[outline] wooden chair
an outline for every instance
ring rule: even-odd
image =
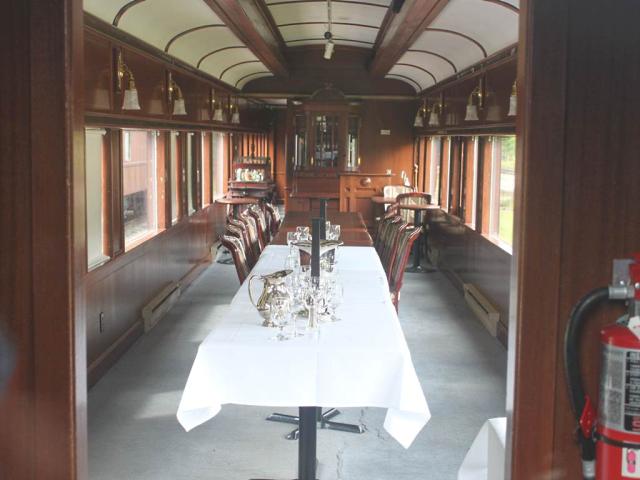
[[[427,193],[421,192],[409,192],[399,194],[396,198],[396,203],[399,205],[407,204],[414,205],[427,205],[431,204],[431,195]],[[411,210],[406,210],[400,209],[400,214],[407,223],[413,224],[415,216],[414,217],[415,212]]]
[[[387,185],[383,187],[383,196],[390,198],[395,198],[399,195],[405,193],[413,192],[414,190],[413,188],[408,186],[402,185]],[[385,212],[392,204],[384,204]]]
[[[235,264],[236,270],[240,283],[243,283],[251,271],[247,263],[244,248],[241,240],[235,236],[227,235],[221,235],[220,240],[221,244],[230,251]]]
[[[262,240],[258,233],[257,222],[247,211],[243,211],[237,218],[244,223],[248,234],[250,247],[256,260],[260,255],[264,248],[264,244],[262,244]]]
[[[257,261],[257,257],[255,255],[252,247],[251,240],[247,226],[242,220],[236,219],[232,216],[227,216],[227,227],[232,226],[239,230],[241,232],[241,236],[239,237],[242,241],[245,249],[245,253],[247,258],[247,262],[250,268],[254,268],[253,267]],[[237,232],[234,232],[234,236],[238,236]]]
[[[232,224],[227,224],[226,229],[224,234],[228,236],[233,236],[237,238],[241,241],[244,250],[248,268],[251,269],[255,265],[256,261],[247,242],[246,237],[246,232],[243,225],[242,227]]]
[[[265,213],[258,205],[253,205],[247,209],[247,213],[255,219],[259,237],[260,237],[262,243],[261,250],[268,244],[270,243],[271,237],[266,218]]]
[[[265,203],[265,208],[270,217],[270,229],[272,238],[276,236],[282,221],[278,208],[270,203]]]
[[[399,303],[401,287],[402,287],[404,274],[414,242],[418,239],[421,233],[421,228],[412,227],[408,227],[403,230],[399,236],[397,245],[394,254],[392,258],[392,262],[389,274],[389,284],[391,299],[397,311]]]

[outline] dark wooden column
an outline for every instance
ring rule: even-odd
[[[81,0],[55,0],[47,2],[32,0],[10,0],[4,2],[0,25],[0,69],[0,123],[0,322],[6,324],[17,351],[17,366],[6,391],[0,394],[0,479],[86,479],[86,358],[81,277],[86,267],[84,207],[84,150],[82,84],[83,59],[82,4]]]
[[[640,95],[636,94],[640,73],[640,4],[632,0],[567,0],[555,1],[527,0],[521,2],[521,38],[519,50],[518,153],[516,172],[516,237],[514,243],[508,384],[509,436],[511,443],[511,478],[519,480],[551,478],[580,478],[579,453],[573,439],[574,421],[569,406],[563,367],[563,337],[567,318],[573,304],[590,289],[610,283],[611,259],[627,257],[640,249]],[[584,334],[583,357],[588,390],[596,398],[599,372],[598,329],[616,320],[619,310],[602,308]]]

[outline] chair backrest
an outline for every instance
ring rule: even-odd
[[[278,208],[270,203],[265,203],[265,207],[271,218],[270,225],[271,233],[273,239],[276,235],[282,222],[282,219]]]
[[[391,213],[387,213],[378,223],[375,239],[374,246],[379,255],[380,254],[384,239],[384,237],[390,225],[394,221],[399,221],[402,219],[399,215]]]
[[[400,297],[400,291],[402,286],[404,274],[413,245],[420,235],[422,229],[419,227],[413,227],[409,226],[403,230],[399,236],[394,253],[392,257],[391,267],[389,273],[389,286],[392,300],[397,310]]]
[[[255,219],[259,237],[261,244],[261,251],[270,241],[270,233],[267,227],[267,223],[265,215],[261,208],[258,206],[251,206],[246,212]]]
[[[388,197],[393,198],[397,197],[399,194],[413,192],[413,188],[403,185],[387,185],[383,187],[383,193],[384,197]]]
[[[256,221],[250,214],[245,211],[238,216],[238,219],[244,223],[248,234],[250,246],[256,259],[258,258],[263,248],[258,232]]]
[[[247,264],[246,257],[243,245],[240,239],[234,236],[228,235],[222,235],[220,238],[221,244],[230,251],[235,264],[236,270],[240,283],[243,283],[249,274],[250,270]]]
[[[232,226],[238,229],[234,232],[234,236],[238,236],[237,231],[241,231],[241,239],[243,243],[248,264],[250,268],[254,268],[253,267],[257,261],[257,257],[255,255],[252,247],[251,240],[247,226],[242,220],[237,219],[232,216],[227,216],[227,227]]]
[[[431,202],[431,196],[429,193],[419,192],[408,192],[399,194],[396,198],[396,202],[400,205],[404,204],[415,205],[429,205]],[[400,214],[406,222],[410,223],[414,223],[414,217],[415,212],[411,210],[406,210],[400,209]]]
[[[380,255],[380,259],[387,275],[389,277],[390,270],[392,266],[393,254],[397,247],[397,243],[402,232],[407,228],[408,224],[402,220],[398,222],[392,223],[385,239],[382,251]]]

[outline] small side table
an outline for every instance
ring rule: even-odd
[[[423,239],[423,235],[414,243],[413,250],[413,265],[405,270],[408,272],[414,273],[421,272],[426,272],[430,273],[436,270],[431,268],[426,269],[421,266],[421,252]],[[422,212],[425,211],[431,210],[438,207],[434,205],[406,204],[399,204],[398,207],[404,210],[410,210],[414,211],[414,225],[417,229],[422,227]]]
[[[239,210],[241,205],[259,204],[259,199],[252,197],[223,197],[216,200],[215,203],[219,204],[228,205],[232,205],[233,211],[233,217],[237,219],[239,215]]]

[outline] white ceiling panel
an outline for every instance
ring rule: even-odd
[[[122,7],[123,7],[132,0],[112,0],[108,1],[102,0],[84,0],[83,4],[84,10],[110,24],[112,24],[115,17]]]
[[[420,66],[431,72],[436,77],[437,81],[443,80],[456,73],[456,71],[450,63],[436,55],[419,51],[408,51],[399,59],[398,64],[408,64]]]
[[[118,26],[122,29],[163,50],[170,39],[176,35],[191,28],[206,25],[223,23],[207,5],[201,0],[192,0],[177,2],[173,0],[146,0],[130,8],[122,18]]]
[[[339,25],[334,25],[332,29],[333,36],[337,39],[353,40],[365,47],[374,43],[377,35],[378,30],[374,29]],[[306,44],[298,40],[307,39],[323,39],[326,29],[326,25],[296,25],[289,27],[280,27],[285,42],[295,41],[297,45]]]
[[[285,24],[304,22],[327,22],[327,2],[302,2],[300,3],[292,3],[270,6],[270,10],[278,26]],[[332,18],[333,22],[342,22],[355,23],[379,27],[387,11],[387,6],[378,7],[369,5],[348,3],[332,3]]]
[[[265,72],[269,71],[262,65],[264,64],[257,62],[259,63],[251,63],[241,64],[234,67],[226,71],[221,79],[225,82],[233,86],[235,86],[237,82],[247,75],[260,72]]]
[[[198,30],[185,35],[175,40],[170,47],[169,53],[195,66],[200,59],[207,54],[219,49],[231,46],[245,46],[227,27],[217,27]],[[214,54],[211,60],[215,60],[216,54]]]
[[[518,14],[503,6],[482,0],[452,0],[429,27],[456,31],[475,40],[483,46],[489,55],[518,41]]]
[[[419,84],[415,81],[407,78],[403,76],[396,75],[391,73],[385,74],[385,78],[389,78],[398,80],[403,82],[411,86],[416,92],[420,92],[422,89]]]
[[[475,44],[464,38],[450,33],[425,31],[411,47],[411,49],[432,51],[445,57],[455,64],[459,71],[469,66],[481,60],[485,57],[482,52]]]
[[[336,5],[342,3],[348,3],[355,4],[359,3],[366,4],[376,4],[382,6],[388,7],[392,0],[350,0],[346,1],[338,0],[333,0],[331,5]],[[289,4],[292,0],[265,0],[265,3],[268,5]],[[326,0],[324,3],[326,6]]]
[[[435,84],[433,80],[430,75],[423,71],[418,68],[401,65],[394,65],[388,74],[398,75],[403,77],[407,77],[411,79],[418,84],[419,84],[421,89],[427,88]]]

